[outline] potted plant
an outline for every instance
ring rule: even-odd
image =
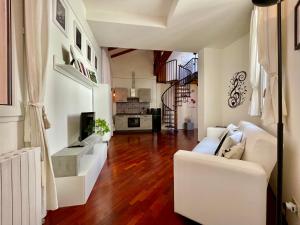
[[[95,120],[95,133],[103,137],[106,133],[110,132],[110,129],[108,123],[103,119],[98,118],[98,119]]]

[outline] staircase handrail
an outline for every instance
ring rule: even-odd
[[[169,78],[167,72],[167,68],[172,68],[173,65],[174,67],[174,68],[170,70],[175,74],[171,74],[171,78],[173,78],[173,80],[177,80],[178,78],[178,73],[177,69],[178,65],[178,60],[176,59],[172,59],[174,60],[170,60],[160,65],[161,66],[159,67],[164,69],[166,74],[165,73],[165,77],[164,80],[159,79],[160,74],[156,74],[157,78],[157,81],[160,82],[165,83],[169,81],[171,81],[167,79]],[[168,67],[169,64],[172,67]]]
[[[193,75],[193,74],[189,69],[183,68],[184,69],[190,72],[191,73],[187,76],[183,78],[172,83],[169,88],[166,89],[163,93],[161,97],[162,104],[171,111],[175,111],[175,110],[170,108],[170,107],[165,104],[164,99],[165,94],[173,87],[177,84],[179,83],[180,85],[182,81],[183,81],[188,77]]]
[[[187,68],[185,69],[189,68],[189,66],[193,61],[194,66],[195,65],[198,63],[198,59],[199,58],[195,57],[191,59],[184,65],[181,67]],[[192,73],[197,72],[198,68],[197,70],[198,65],[195,70],[196,71],[191,71]]]
[[[179,80],[178,80],[181,85],[181,81],[182,81],[187,77],[193,74],[193,73],[190,69],[183,67],[185,66],[179,65],[178,68],[179,66]],[[185,70],[187,75],[183,76],[182,75],[181,70],[180,69],[181,69]]]

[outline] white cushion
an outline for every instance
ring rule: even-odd
[[[236,159],[240,160],[241,159],[245,149],[245,139],[244,141],[235,145],[234,145],[227,149],[222,150],[222,153],[220,150],[220,156],[229,159]]]
[[[242,130],[244,135],[247,139],[245,149],[245,151],[243,155],[242,160],[253,162],[258,164],[262,166],[266,172],[268,180],[277,161],[277,149],[276,151],[277,142],[276,138],[262,129],[255,125],[251,123],[242,121],[240,124],[240,130]]]
[[[232,130],[238,129],[238,126],[237,126],[233,124],[229,124],[226,129],[229,131]]]
[[[230,137],[226,137],[224,141],[217,154],[218,156],[222,156],[222,154],[225,150],[231,148],[234,144],[235,146],[235,143],[233,139],[229,136]]]
[[[241,142],[243,136],[243,132],[241,131],[234,131],[236,132],[231,132],[228,134],[231,139],[233,140],[234,144],[237,144]]]
[[[232,147],[232,146],[237,144],[241,142],[243,135],[243,133],[242,132],[237,130],[238,131],[230,131],[230,135],[229,133],[228,136],[227,136],[222,144],[222,145],[217,153],[218,156],[221,156],[227,148],[228,149]]]
[[[224,137],[228,134],[228,130],[226,128],[218,137],[219,140],[222,141]]]
[[[193,152],[197,152],[198,153],[214,155],[215,152],[220,142],[221,141],[217,138],[205,137],[193,150]]]

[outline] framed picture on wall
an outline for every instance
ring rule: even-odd
[[[74,38],[75,46],[81,53],[82,49],[82,32],[77,23],[75,21],[74,23]]]
[[[71,65],[73,65],[74,63],[75,68],[81,72],[81,70],[79,62],[76,56],[72,45],[71,44],[70,49],[71,59],[72,57],[71,61]]]
[[[53,0],[53,20],[56,25],[67,38],[68,36],[68,9],[64,0]]]
[[[87,76],[87,72],[85,67],[83,63],[81,62],[80,61],[81,73],[85,76]]]
[[[295,29],[294,33],[295,37],[295,50],[300,50],[300,17],[299,19],[300,15],[300,0],[298,0],[298,2],[295,7],[295,19],[294,17],[295,22],[294,23]]]
[[[95,66],[96,71],[98,68],[98,60],[96,54],[95,56],[94,62]]]
[[[92,57],[92,51],[91,46],[89,42],[87,42],[87,58],[90,63],[91,63]]]

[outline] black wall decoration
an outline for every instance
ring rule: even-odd
[[[228,104],[230,108],[235,108],[241,105],[242,105],[245,100],[245,96],[247,92],[247,87],[245,84],[245,82],[247,75],[245,71],[240,71],[242,72],[237,72],[230,81],[229,91],[228,94],[229,98],[228,100]]]

